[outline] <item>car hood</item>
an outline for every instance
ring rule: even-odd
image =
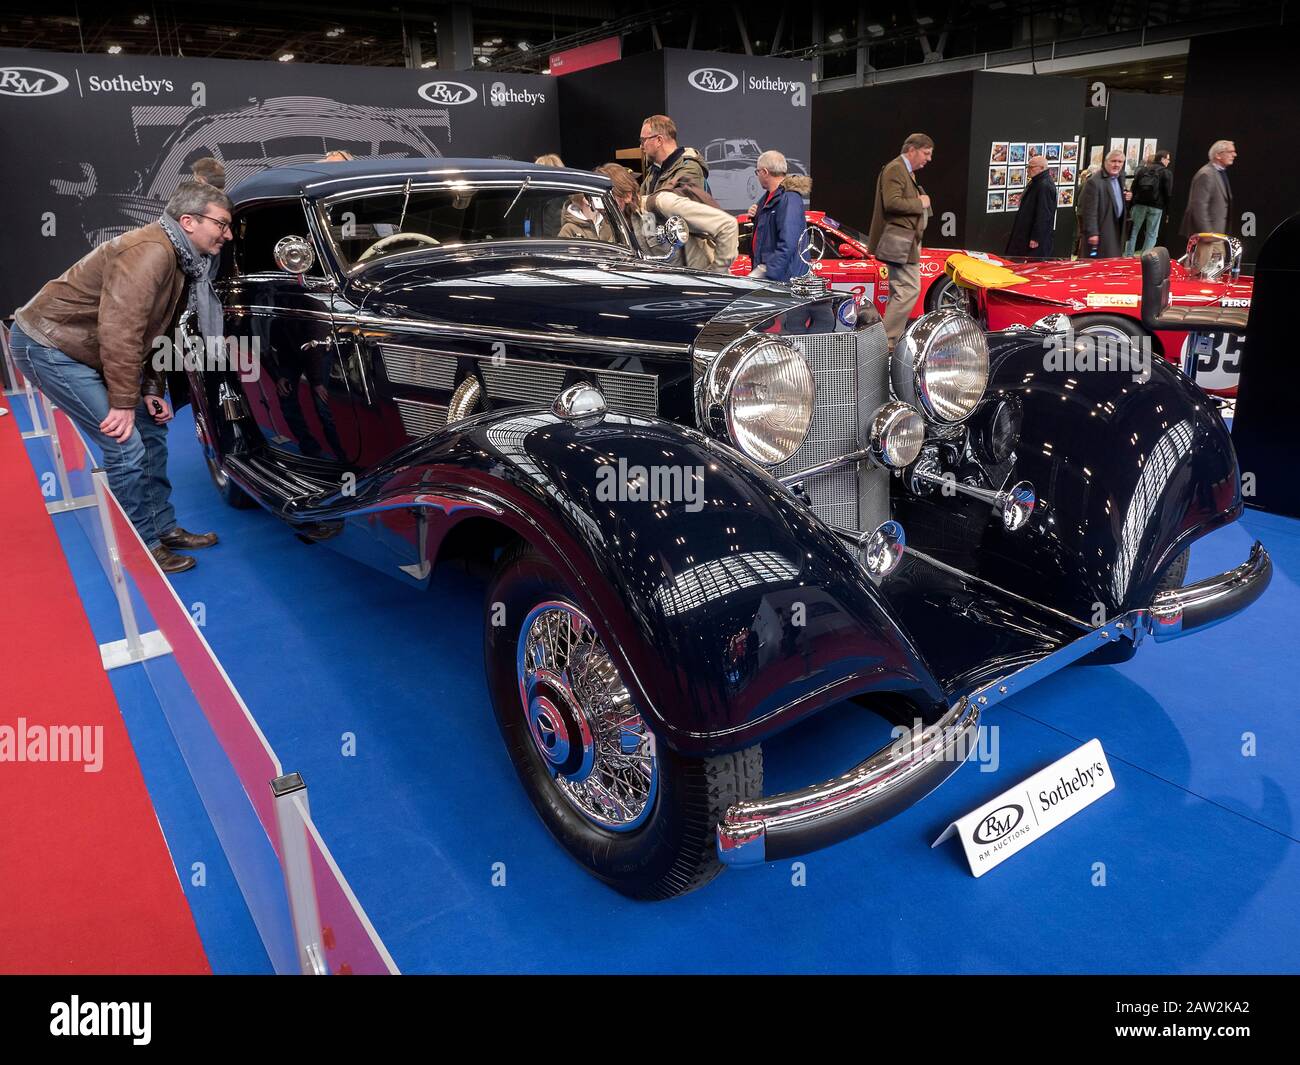
[[[369,315],[442,323],[466,322],[503,329],[552,330],[562,335],[682,345],[683,352],[694,342],[703,326],[721,314],[750,323],[765,320],[800,303],[784,287],[723,274],[698,274],[627,257],[527,253],[458,254],[444,251],[404,255],[375,265],[350,279],[345,289],[350,300]]]
[[[1048,301],[1070,306],[1077,309],[1103,304],[1107,297],[1139,298],[1141,291],[1140,261],[1135,258],[1109,258],[1095,260],[1057,261],[1032,264],[1006,263],[1016,274],[1027,279],[1024,283],[997,290],[999,295]]]

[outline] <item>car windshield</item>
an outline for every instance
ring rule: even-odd
[[[865,247],[868,245],[868,239],[865,233],[830,217],[825,217],[823,221],[825,226],[829,229],[844,235]]]
[[[616,218],[613,204],[604,194],[541,187],[531,188],[521,183],[500,186],[426,189],[412,188],[408,199],[402,188],[336,201],[327,207],[329,234],[347,267],[389,256],[432,247],[450,247],[506,241],[543,240],[585,241],[632,251],[624,228]]]

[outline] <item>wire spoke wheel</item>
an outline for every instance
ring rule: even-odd
[[[628,832],[643,825],[653,807],[659,777],[653,739],[609,655],[587,616],[571,604],[556,600],[535,605],[523,623],[518,641],[517,668],[520,697],[530,733],[560,794],[592,824],[613,832]]]

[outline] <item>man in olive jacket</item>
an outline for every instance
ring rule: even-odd
[[[736,256],[737,229],[734,217],[723,211],[708,192],[707,181],[708,170],[697,150],[678,145],[676,123],[667,115],[651,115],[642,122],[639,144],[646,157],[647,168],[639,191],[646,207],[662,219],[670,216],[664,205],[670,201],[669,194],[693,200],[707,210],[692,210],[689,217],[682,215],[691,233],[682,252],[682,261],[691,270],[724,272]]]
[[[191,568],[195,560],[172,549],[206,547],[217,542],[215,533],[192,534],[177,526],[166,471],[166,423],[174,416],[165,398],[162,373],[152,365],[158,338],[170,338],[187,284],[208,283],[211,256],[218,254],[230,233],[231,204],[223,192],[204,183],[186,182],[166,206],[164,217],[98,246],[16,311],[10,349],[20,370],[100,447],[110,487],[159,565],[168,573]]]
[[[930,215],[930,198],[916,181],[914,174],[932,160],[934,141],[924,133],[913,133],[904,141],[900,154],[882,168],[876,184],[873,217],[868,238],[870,252],[888,268],[889,301],[883,318],[891,350],[906,325],[920,292],[919,264],[922,236]]]

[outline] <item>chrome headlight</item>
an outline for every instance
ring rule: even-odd
[[[748,338],[736,344],[719,357],[710,369],[707,386],[710,407],[721,412],[730,441],[745,455],[765,465],[778,465],[791,457],[806,437],[812,418],[814,402],[814,382],[812,373],[804,356],[788,342],[776,337],[763,336]]]
[[[925,427],[922,415],[913,407],[900,401],[891,401],[881,406],[873,415],[868,434],[869,446],[872,457],[879,463],[890,468],[902,468],[911,464],[917,457],[925,441]]]
[[[988,350],[984,332],[976,321],[957,309],[948,308],[925,314],[905,330],[895,348],[891,369],[893,387],[898,398],[923,410],[930,418],[943,423],[959,423],[971,413],[984,395],[989,373]]]

